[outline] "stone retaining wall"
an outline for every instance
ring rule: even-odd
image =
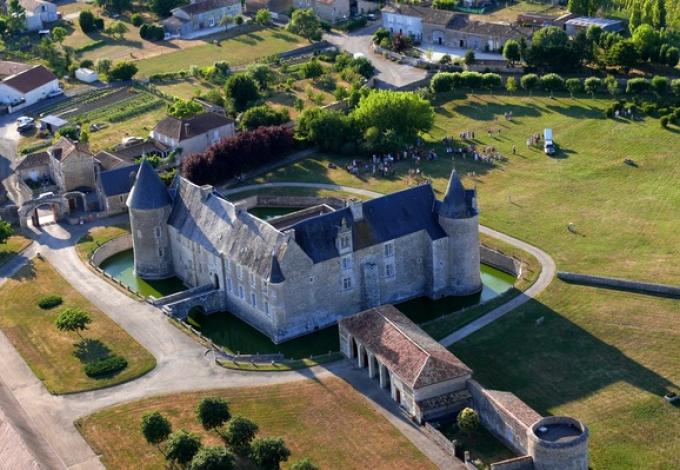
[[[480,258],[482,263],[490,266],[518,278],[521,272],[521,262],[500,252],[487,247],[483,245],[480,245]]]
[[[427,422],[426,422],[422,428],[423,432],[436,444],[449,455],[455,457],[455,443],[447,438],[444,434]]]
[[[557,275],[559,279],[569,282],[594,286],[647,293],[656,295],[660,295],[674,297],[680,297],[680,287],[676,286],[662,284],[648,283],[626,279],[596,276],[580,274],[568,272],[558,272]]]
[[[523,456],[494,463],[490,465],[490,470],[533,470],[534,468],[533,458],[530,456]]]
[[[132,249],[132,238],[131,234],[124,234],[101,245],[95,250],[90,259],[91,262],[97,267],[99,267],[103,261],[121,252]]]

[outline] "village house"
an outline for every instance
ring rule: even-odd
[[[97,179],[97,192],[100,210],[110,215],[126,212],[127,210],[126,202],[135,180],[136,175],[139,169],[139,163],[132,165],[128,165],[120,166],[111,170],[99,172]]]
[[[352,2],[351,0],[293,0],[293,6],[300,9],[307,8],[311,8],[321,20],[332,23],[348,18],[352,12],[351,3],[356,5],[356,1]]]
[[[393,34],[401,34],[409,36],[417,43],[436,45],[460,49],[467,49],[490,52],[502,50],[503,45],[507,40],[528,37],[530,31],[524,28],[504,22],[488,22],[476,20],[472,20],[468,14],[457,13],[449,11],[406,4],[385,6],[382,10],[382,26]]]
[[[280,15],[287,16],[293,6],[292,0],[246,0],[245,4],[247,13],[250,14],[254,14],[261,9],[269,9],[273,19],[279,19]]]
[[[185,39],[191,39],[223,31],[236,25],[233,21],[227,24],[222,21],[225,17],[233,18],[243,14],[241,0],[193,0],[189,4],[177,7],[171,10],[172,16],[162,21],[165,31],[166,39],[179,37]]]
[[[3,61],[0,65],[0,75],[3,72],[10,72],[10,74],[3,77],[0,83],[0,104],[4,105],[10,113],[14,111],[36,103],[55,94],[61,93],[58,77],[42,65],[32,66],[19,66],[25,64],[17,64],[13,62],[8,63]]]
[[[32,32],[47,29],[49,23],[53,23],[59,19],[56,4],[43,0],[20,0],[20,4],[25,10],[26,18],[25,22],[27,30]]]
[[[159,122],[150,133],[150,137],[164,146],[181,152],[181,157],[201,152],[223,139],[235,135],[235,129],[234,120],[220,114],[205,112],[189,118],[181,119],[169,116]]]

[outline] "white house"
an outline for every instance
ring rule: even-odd
[[[20,0],[21,6],[25,9],[26,15],[26,27],[28,31],[38,31],[46,28],[46,24],[54,22],[58,20],[57,8],[55,4],[44,0]]]
[[[11,112],[36,103],[41,100],[47,98],[52,93],[60,91],[58,77],[42,65],[39,65],[6,77],[0,82],[0,103],[9,107],[9,112]]]
[[[234,121],[220,114],[206,112],[187,119],[180,119],[169,116],[159,122],[150,133],[151,138],[173,149],[181,149],[181,155],[186,156],[203,151],[220,140],[235,135]]]

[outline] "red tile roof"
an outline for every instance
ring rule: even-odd
[[[22,93],[27,93],[54,80],[58,80],[56,76],[44,66],[40,65],[19,73],[18,73],[3,80],[3,83]]]

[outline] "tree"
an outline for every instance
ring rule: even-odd
[[[560,27],[550,26],[541,29],[534,34],[528,54],[527,61],[530,65],[551,70],[566,70],[574,68],[579,63],[580,59],[575,52],[573,45],[570,41],[568,35]]]
[[[515,94],[518,90],[518,86],[516,78],[511,76],[506,81],[506,91],[511,94]]]
[[[267,90],[269,84],[275,77],[274,73],[269,65],[260,63],[258,63],[249,65],[247,71],[248,75],[254,79],[257,83],[260,90]]]
[[[264,470],[278,470],[280,467],[280,462],[287,461],[290,454],[290,450],[286,446],[283,440],[284,439],[267,437],[268,438],[260,438],[255,440],[252,446],[252,458],[255,463]]]
[[[641,95],[649,91],[651,87],[650,83],[647,79],[641,78],[632,78],[627,81],[626,88],[626,93],[629,94]]]
[[[95,15],[89,10],[82,10],[79,15],[79,25],[82,31],[87,34],[96,31],[95,19]]]
[[[673,79],[671,83],[671,89],[673,93],[676,97],[680,97],[680,79]]]
[[[97,60],[96,65],[96,69],[98,73],[103,74],[108,74],[111,68],[112,64],[112,63],[111,59],[106,58],[102,58]]]
[[[148,412],[142,416],[140,429],[145,439],[148,443],[157,446],[160,452],[160,444],[166,440],[172,431],[169,421],[158,411]]]
[[[537,74],[526,74],[521,77],[520,82],[522,88],[527,91],[532,95],[533,91],[538,85],[540,80]]]
[[[651,0],[652,4],[652,24],[654,28],[658,30],[666,27],[666,17],[667,15],[665,5],[665,0]]]
[[[658,32],[654,31],[653,27],[648,24],[643,24],[634,31],[632,37],[632,41],[638,51],[640,58],[644,61],[657,61],[659,57],[660,45],[660,37]]]
[[[612,75],[608,75],[604,80],[604,84],[607,89],[608,93],[613,97],[617,95],[620,91],[620,88],[618,80]]]
[[[671,46],[666,49],[664,60],[665,64],[671,67],[676,67],[680,59],[680,51],[676,46]]]
[[[92,322],[92,320],[89,314],[81,309],[76,307],[64,309],[55,320],[55,325],[59,331],[76,332],[82,339],[81,331],[88,329],[88,325]]]
[[[60,44],[62,44],[64,40],[68,33],[66,29],[62,27],[58,26],[52,29],[51,34],[52,39],[56,42]]]
[[[125,33],[129,31],[129,29],[127,25],[121,21],[113,21],[106,30],[106,33],[114,37],[118,36],[118,39],[123,39]]]
[[[7,34],[8,30],[8,23],[6,19],[1,17],[0,18],[0,34],[1,36],[5,36]]]
[[[198,420],[206,430],[212,430],[220,427],[230,419],[231,417],[228,404],[222,397],[205,397],[199,404],[196,411]]]
[[[437,72],[432,78],[430,83],[430,87],[433,93],[446,93],[454,90],[454,84],[453,73],[449,72]]]
[[[602,82],[600,78],[596,77],[590,77],[585,79],[584,84],[584,88],[587,93],[591,94],[591,97],[594,98],[595,93],[599,91],[602,86]]]
[[[170,434],[166,443],[166,459],[180,464],[181,465],[185,465],[190,462],[202,446],[200,437],[194,433],[181,429]]]
[[[14,231],[11,225],[11,224],[4,220],[0,219],[0,244],[2,244],[6,243],[10,236],[11,237],[14,233]]]
[[[340,111],[327,109],[313,108],[304,111],[297,121],[296,126],[296,134],[298,137],[316,145],[323,151],[340,152],[345,144],[354,142],[357,137],[353,124],[350,118]]]
[[[107,75],[108,75],[109,80],[116,81],[126,81],[131,80],[138,70],[136,65],[134,63],[127,61],[122,61],[112,66]]]
[[[372,42],[375,44],[379,44],[381,43],[383,39],[387,39],[391,36],[388,30],[382,27],[381,27],[376,30],[372,36]]]
[[[611,47],[607,53],[606,60],[608,65],[615,66],[620,66],[627,70],[631,67],[633,67],[637,64],[639,56],[638,51],[634,43],[628,40],[620,40]]]
[[[159,16],[164,17],[170,15],[171,10],[186,2],[183,0],[151,0],[151,10]]]
[[[191,99],[187,100],[175,97],[173,103],[167,106],[167,111],[169,115],[174,117],[178,119],[182,119],[189,118],[198,114],[203,111],[203,107],[197,102]]]
[[[135,27],[140,27],[143,23],[144,25],[144,18],[141,14],[137,13],[133,13],[130,18],[131,22]]]
[[[457,422],[459,429],[465,433],[471,434],[475,432],[479,428],[480,422],[479,415],[471,408],[467,407],[460,411],[457,417]]]
[[[502,80],[500,74],[490,73],[485,73],[482,77],[482,86],[487,89],[493,94],[493,90],[501,88],[502,84]]]
[[[472,93],[474,94],[474,90],[482,86],[483,80],[483,76],[480,72],[466,71],[461,74],[461,85],[470,88]]]
[[[226,14],[221,17],[219,24],[222,26],[226,26],[228,28],[231,24],[235,23],[235,18],[232,16]]]
[[[132,0],[97,0],[97,4],[107,9],[108,10],[113,11],[117,13],[121,13],[132,8]]]
[[[236,468],[234,458],[224,447],[216,446],[214,447],[202,447],[192,458],[189,466],[189,470],[231,470]]]
[[[270,23],[272,18],[271,12],[266,8],[261,8],[259,9],[258,9],[254,18],[254,22],[257,24],[262,25],[266,25]]]
[[[629,19],[629,30],[631,34],[639,27],[642,22],[642,14],[640,4],[639,2],[635,2],[631,7],[631,11]]]
[[[26,28],[26,11],[18,0],[11,0],[6,4],[7,8],[7,14],[4,18],[6,30],[12,36],[19,34]]]
[[[88,129],[82,128],[78,139],[79,142],[84,144],[89,143],[89,134],[87,130]]]
[[[242,15],[237,15],[234,20],[235,24],[238,26],[242,25],[244,23],[244,19]]]
[[[300,69],[301,74],[305,78],[310,78],[314,79],[320,77],[324,72],[323,66],[322,66],[317,59],[313,59],[303,64]]]
[[[304,458],[295,462],[290,466],[290,470],[320,470],[320,467],[316,465],[308,458]]]
[[[509,40],[504,43],[503,49],[503,57],[507,60],[513,65],[521,60],[521,56],[520,45],[516,40]]]
[[[404,144],[414,143],[418,133],[430,131],[434,122],[434,112],[430,103],[413,92],[396,92],[381,90],[373,90],[361,98],[357,106],[352,113],[352,117],[364,134],[364,138],[371,136],[378,139],[373,142],[378,143],[377,147],[382,147],[390,139],[389,147],[403,148]]]
[[[248,75],[243,73],[239,73],[230,76],[226,83],[225,88],[226,95],[230,102],[234,111],[239,112],[244,111],[253,102],[259,98],[258,86],[254,79]]]
[[[307,8],[305,9],[298,9],[293,12],[290,21],[287,26],[287,30],[295,34],[297,34],[307,39],[311,42],[314,39],[320,38],[320,20],[311,8]]]
[[[670,87],[670,83],[667,77],[658,76],[658,75],[653,77],[651,81],[651,85],[654,91],[660,96],[664,96],[668,91]]]
[[[410,37],[400,33],[393,35],[391,39],[390,46],[393,51],[397,52],[401,52],[409,49],[413,46],[413,42]]]
[[[570,78],[565,81],[566,88],[569,92],[571,97],[573,98],[575,94],[579,93],[583,91],[583,84],[580,79],[576,78]]]
[[[251,447],[251,443],[255,437],[259,428],[253,421],[241,416],[236,416],[229,421],[226,431],[224,434],[224,439],[232,450],[239,455],[244,456],[249,454]]]
[[[541,84],[545,90],[550,92],[550,97],[553,97],[554,92],[564,90],[564,79],[559,75],[555,73],[550,73],[541,77],[540,80]]]
[[[467,50],[464,57],[464,63],[469,66],[475,64],[476,60],[475,54],[473,50]]]
[[[241,116],[239,122],[242,128],[251,130],[257,128],[257,127],[281,125],[290,121],[290,116],[287,108],[277,109],[267,105],[262,105],[253,107],[245,111]]]

